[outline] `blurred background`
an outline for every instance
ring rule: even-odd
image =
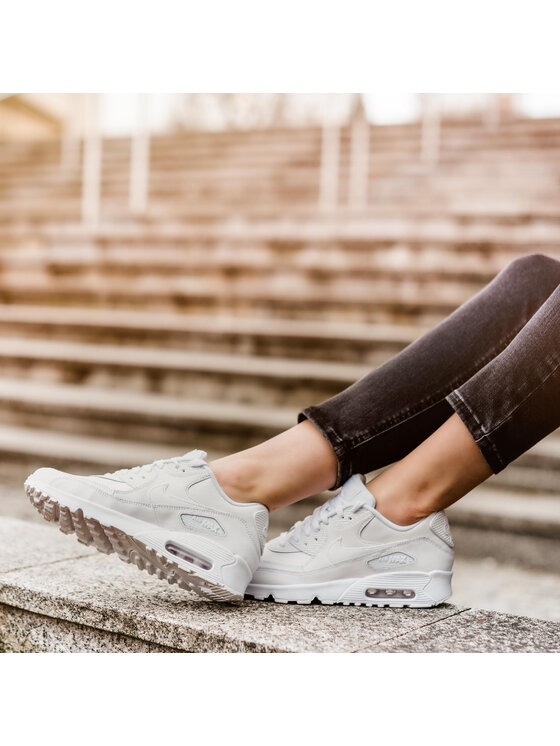
[[[298,409],[333,395],[410,343],[485,285],[511,259],[534,250],[560,258],[560,94],[11,94],[0,94],[0,514],[40,521],[25,499],[21,483],[30,471],[45,463],[78,473],[104,472],[202,448],[214,456],[249,446],[295,424]],[[449,511],[458,553],[452,601],[560,620],[560,435],[557,431]],[[311,510],[324,495],[272,515],[272,536]]]

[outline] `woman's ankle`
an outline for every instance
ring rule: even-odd
[[[400,526],[409,526],[430,515],[431,512],[421,511],[412,506],[403,506],[396,504],[381,502],[376,504],[376,510],[384,517],[390,521]]]
[[[375,480],[367,484],[367,487],[374,497],[376,502],[376,509],[381,515],[397,525],[405,526],[413,524],[434,512],[432,508],[419,496],[412,497],[390,494],[381,489],[376,489]]]
[[[249,458],[235,457],[229,456],[210,462],[209,464],[218,482],[225,493],[233,500],[237,502],[261,502],[265,504],[267,496],[261,475],[262,470],[256,462]]]

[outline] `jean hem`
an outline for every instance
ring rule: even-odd
[[[489,434],[485,432],[481,423],[476,416],[474,411],[469,405],[462,394],[457,389],[449,393],[445,398],[468,429],[475,442],[494,474],[496,474],[503,470],[507,464],[503,460],[494,441]]]
[[[320,431],[324,438],[328,441],[334,452],[337,459],[337,476],[335,484],[328,489],[332,490],[337,489],[343,485],[351,475],[351,466],[345,442],[332,427],[332,426],[323,416],[318,407],[312,406],[301,411],[298,415],[298,423],[308,420]]]

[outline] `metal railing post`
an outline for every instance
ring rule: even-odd
[[[86,94],[85,103],[85,124],[84,153],[82,171],[82,220],[85,225],[94,226],[98,224],[100,212],[101,166],[102,149],[99,124],[99,94]]]
[[[70,110],[63,123],[61,138],[60,163],[62,171],[73,171],[78,167],[80,151],[80,139],[79,134],[77,105],[80,98],[78,94],[69,94],[72,96]]]
[[[428,167],[435,167],[439,161],[440,153],[441,121],[441,112],[439,103],[438,94],[422,94],[422,116],[421,139],[421,159],[424,165]]]
[[[348,203],[350,207],[358,209],[366,206],[368,201],[369,183],[369,149],[370,129],[368,121],[364,117],[360,116],[353,124],[351,128],[350,159],[349,184],[348,187]]]
[[[500,123],[501,114],[500,109],[500,101],[499,94],[495,93],[488,94],[488,99],[484,114],[484,123],[487,129],[492,130],[496,130]]]
[[[143,214],[147,210],[149,186],[150,154],[149,109],[149,102],[147,94],[138,94],[138,117],[136,129],[131,139],[129,198],[129,209],[134,214]]]
[[[319,206],[322,211],[335,209],[338,205],[339,187],[340,134],[340,128],[337,126],[330,126],[326,123],[322,129],[320,175]]]

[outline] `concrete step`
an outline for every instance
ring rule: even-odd
[[[500,530],[513,534],[523,534],[529,531],[532,535],[560,539],[560,491],[556,495],[535,493],[528,495],[509,490],[495,488],[496,482],[490,479],[485,485],[478,487],[448,510],[450,518],[456,526],[470,526],[487,529],[499,526]],[[495,548],[488,545],[488,549]]]
[[[499,186],[521,189],[523,175],[536,185],[539,176],[553,177],[558,168],[556,164],[560,153],[560,138],[546,148],[504,149],[489,148],[457,153],[444,149],[437,167],[430,170],[423,166],[418,150],[400,151],[371,150],[369,158],[371,182],[411,175],[428,183],[444,182],[448,178],[463,179],[466,186],[476,183],[485,186],[484,178],[493,180]],[[236,180],[243,189],[252,179],[263,178],[279,185],[289,182],[295,183],[298,175],[305,181],[316,183],[319,177],[321,152],[319,144],[299,151],[257,155],[247,152],[234,155],[216,153],[209,157],[203,153],[178,153],[160,157],[152,156],[150,163],[150,187],[156,190],[164,185],[186,186],[207,182],[219,186],[233,186]],[[0,189],[8,189],[12,186],[46,186],[49,172],[54,177],[54,186],[76,183],[80,175],[79,168],[64,172],[59,164],[28,162],[4,167],[0,176]],[[105,153],[101,176],[103,185],[108,187],[125,184],[130,172],[130,160]],[[339,179],[347,180],[352,164],[349,150],[341,150],[339,162]],[[511,174],[511,183],[505,180]]]
[[[372,322],[419,323],[425,325],[433,324],[445,317],[473,295],[477,288],[440,288],[437,297],[430,297],[424,289],[401,287],[399,293],[389,290],[373,292],[366,281],[358,287],[313,289],[303,284],[299,288],[289,281],[271,282],[269,287],[263,288],[261,283],[239,283],[235,286],[221,286],[217,283],[202,283],[200,278],[145,278],[140,282],[124,286],[120,283],[79,281],[60,277],[55,281],[23,278],[21,282],[8,281],[0,277],[0,303],[49,305],[87,305],[99,308],[125,308],[147,310],[172,310],[194,313],[210,313],[240,315],[275,315],[292,318]]]
[[[275,178],[273,173],[262,176],[256,173],[245,175],[243,186],[239,185],[239,179],[232,179],[230,184],[218,174],[194,181],[170,179],[155,183],[150,189],[150,199],[158,202],[174,204],[179,200],[188,199],[194,203],[209,200],[217,203],[238,204],[250,197],[260,202],[305,199],[316,200],[318,191],[318,179],[316,172],[307,174],[303,173],[299,179],[297,172],[285,178]],[[70,203],[80,196],[79,184],[70,185],[66,184],[48,185],[47,179],[43,185],[31,178],[29,182],[17,182],[0,186],[0,196],[5,204],[17,204],[26,199],[34,198],[41,200],[56,197],[60,201],[64,200]],[[102,185],[103,201],[123,201],[128,198],[129,190],[124,175],[119,180]],[[553,182],[549,188],[552,195],[555,194]]]
[[[69,292],[74,303],[80,293],[94,305],[137,306],[144,297],[146,307],[160,306],[189,308],[215,306],[227,308],[229,303],[238,307],[265,307],[268,299],[273,307],[296,307],[304,316],[318,310],[355,314],[358,306],[362,305],[365,321],[377,310],[381,315],[394,307],[412,315],[453,309],[477,293],[494,276],[489,273],[482,279],[474,273],[461,275],[439,273],[432,270],[407,272],[374,270],[360,272],[358,268],[349,270],[330,268],[300,270],[296,267],[277,268],[271,263],[269,268],[244,267],[226,262],[225,268],[201,264],[199,268],[150,268],[143,270],[137,266],[131,273],[128,267],[111,267],[107,272],[103,268],[91,267],[59,272],[33,266],[29,268],[5,269],[0,273],[0,298],[8,302],[18,290],[24,298],[34,294],[40,298],[53,297],[67,298]]]
[[[67,471],[86,474],[103,472],[126,468],[183,453],[190,450],[187,443],[183,451],[170,452],[169,446],[132,440],[100,438],[90,435],[69,434],[48,429],[43,430],[0,424],[0,461],[3,470],[2,482],[17,486],[20,493],[26,475],[39,466],[52,465]],[[7,468],[10,464],[16,465],[14,471]],[[213,451],[213,457],[220,455]]]
[[[345,182],[340,182],[344,188],[338,212],[368,216],[381,209],[403,214],[416,211],[428,213],[503,214],[533,214],[537,216],[557,215],[558,195],[557,190],[538,191],[518,190],[502,190],[488,183],[486,190],[478,187],[462,194],[461,181],[452,192],[444,184],[438,189],[419,191],[422,184],[403,176],[392,183],[372,182],[370,202],[359,210],[346,205]],[[177,195],[175,189],[150,202],[148,214],[169,219],[175,217],[234,215],[316,215],[318,211],[318,189],[311,186],[301,190],[300,185],[266,189],[255,178],[253,186],[249,182],[243,187],[219,191],[200,188],[193,193]],[[58,194],[52,187],[39,194],[4,197],[0,206],[0,219],[4,222],[20,219],[36,220],[79,219],[81,204],[79,193],[70,195]],[[128,193],[124,189],[119,193],[103,195],[101,214],[112,220],[129,216]]]
[[[294,425],[297,413],[296,409],[221,401],[194,399],[126,390],[115,390],[96,387],[3,378],[0,382],[0,422],[5,425],[86,435],[104,438],[158,442],[174,449],[188,446],[212,450],[231,452],[253,445]],[[516,480],[514,469],[522,469],[525,481],[522,490],[536,489],[557,491],[560,468],[560,437],[553,433],[524,454],[515,464],[498,476],[498,485],[512,487],[507,479]],[[541,472],[545,477],[545,484],[539,482]]]
[[[212,604],[152,578],[112,556],[106,557],[47,527],[6,518],[0,520],[0,647],[5,652],[163,652],[167,651],[218,652],[368,652],[397,651],[557,652],[560,627],[558,623],[477,610],[461,609],[448,604],[432,609],[414,611],[352,607],[293,606],[250,601],[234,606]]]
[[[448,512],[458,552],[465,557],[478,558],[490,557],[499,562],[560,574],[560,491],[554,495],[534,493],[525,494],[499,489],[491,489],[489,482],[484,486],[479,487],[450,508]]]
[[[413,173],[435,178],[447,169],[464,169],[467,174],[483,173],[487,168],[491,174],[511,171],[517,176],[525,167],[530,174],[538,169],[552,171],[560,148],[560,141],[557,137],[540,148],[529,142],[497,148],[493,145],[487,146],[454,148],[444,144],[440,152],[440,159],[436,170],[427,170],[420,158],[420,142],[401,148],[386,148],[383,144],[370,141],[370,172],[373,179],[385,173]],[[320,141],[284,150],[276,149],[265,152],[246,148],[228,152],[210,152],[193,148],[158,154],[152,151],[150,165],[155,175],[188,174],[203,178],[210,173],[229,175],[236,173],[242,175],[256,171],[266,174],[276,170],[319,169],[321,149]],[[17,160],[3,166],[1,179],[6,183],[30,180],[35,175],[42,179],[49,170],[60,183],[74,180],[79,177],[80,167],[65,168],[60,165],[60,155],[58,159],[41,160],[37,159]],[[109,179],[116,179],[129,172],[130,155],[111,152],[105,149],[102,162],[102,177]],[[345,172],[350,166],[350,147],[341,140],[340,160],[341,172]],[[518,165],[519,171],[512,169],[514,161]]]
[[[305,147],[320,141],[321,129],[315,126],[215,132],[193,131],[152,136],[151,150],[154,157],[165,154],[176,155],[180,152],[219,153],[256,151],[264,154],[281,150],[289,152],[298,146]],[[546,146],[560,138],[560,127],[556,119],[522,119],[502,122],[494,129],[489,129],[478,122],[444,120],[442,130],[442,144],[462,148],[476,149],[481,147],[506,148],[517,146]],[[407,146],[418,150],[421,132],[418,122],[397,125],[371,125],[369,129],[372,144],[400,150]],[[0,147],[0,158],[47,159],[54,163],[58,162],[60,155],[60,142],[55,139],[29,143],[6,143]],[[104,142],[104,149],[109,155],[129,158],[130,138],[107,138]],[[350,136],[350,127],[341,127],[341,138],[345,146]]]
[[[541,219],[558,216],[558,195],[528,194],[524,191],[511,195],[492,190],[482,195],[478,189],[475,193],[465,194],[443,190],[437,195],[423,194],[414,182],[406,192],[402,183],[384,193],[382,189],[375,189],[369,204],[359,209],[347,206],[344,196],[336,213],[364,218],[373,216],[380,212],[388,212],[401,216],[405,214],[447,214],[477,217],[489,215],[502,216],[526,215]],[[263,193],[257,188],[249,193],[232,190],[222,199],[211,199],[205,194],[195,199],[159,199],[150,202],[148,216],[162,220],[230,217],[271,217],[281,215],[311,217],[318,214],[318,193],[310,193],[304,197],[290,193]],[[0,206],[0,222],[10,224],[16,221],[34,223],[58,221],[78,221],[82,203],[78,196],[71,198],[56,197],[54,204],[49,192],[42,197],[4,200]],[[108,197],[102,200],[101,217],[109,222],[125,219],[130,214],[125,194],[117,198]]]
[[[200,315],[75,307],[0,305],[0,332],[2,336],[125,345],[143,345],[155,347],[237,354],[320,360],[338,360],[354,363],[377,365],[398,352],[428,329],[419,326],[343,323],[264,317],[200,316]]]
[[[414,203],[407,204],[405,210],[402,200],[396,198],[394,203],[374,201],[363,209],[351,209],[341,203],[336,212],[319,213],[316,206],[284,203],[271,205],[247,205],[233,214],[223,206],[210,204],[194,206],[183,202],[165,210],[149,208],[147,215],[142,219],[132,219],[128,211],[113,215],[110,220],[103,220],[101,230],[95,231],[95,235],[116,235],[134,227],[137,236],[148,234],[150,227],[157,226],[158,232],[152,232],[153,237],[166,236],[179,228],[183,237],[194,230],[200,234],[201,226],[216,225],[231,231],[232,225],[239,236],[246,235],[247,224],[257,225],[259,231],[275,226],[277,235],[290,234],[298,239],[308,236],[310,226],[316,233],[318,226],[323,235],[370,238],[382,229],[392,228],[392,236],[396,228],[401,236],[404,228],[411,235],[424,236],[428,230],[433,236],[433,229],[445,230],[454,237],[477,238],[489,238],[488,231],[498,227],[502,229],[522,228],[521,234],[532,240],[541,238],[544,231],[557,231],[560,218],[559,205],[525,203],[520,211],[517,206],[500,204],[497,208],[490,202],[464,205],[459,208],[452,204],[441,205]],[[82,236],[91,235],[91,231],[80,224],[79,215],[73,213],[78,203],[69,206],[52,200],[26,205],[23,213],[19,206],[0,210],[0,233],[28,230],[32,234],[43,230],[72,231]],[[103,202],[102,217],[106,215],[107,205]],[[515,243],[517,230],[513,230],[511,240]]]
[[[299,163],[308,159],[320,160],[321,133],[316,130],[298,137],[297,133],[283,132],[276,138],[259,138],[257,131],[247,132],[243,141],[225,146],[220,142],[219,133],[210,133],[206,141],[194,138],[164,142],[158,136],[151,139],[150,160],[154,167],[164,167],[174,163],[180,167],[190,169],[256,166],[265,166],[277,163]],[[505,161],[508,156],[519,155],[521,163],[525,159],[545,163],[546,156],[560,150],[560,130],[527,137],[500,135],[475,138],[457,137],[443,131],[440,146],[440,165],[459,160],[476,162],[495,159],[499,156]],[[376,128],[370,130],[369,149],[371,161],[420,161],[421,137],[417,132],[411,137],[383,138]],[[32,171],[50,168],[61,172],[60,155],[60,144],[49,152],[39,151],[18,156],[14,147],[0,153],[0,162],[8,175],[16,169]],[[104,169],[128,169],[130,157],[130,139],[117,141],[106,138],[103,142],[102,153]],[[348,162],[351,147],[349,132],[345,129],[340,136],[340,155],[343,162]],[[73,173],[67,168],[65,173]]]
[[[14,378],[141,391],[181,397],[300,408],[331,397],[372,370],[369,365],[214,353],[208,352],[169,350],[157,348],[109,345],[0,337],[0,376]]]
[[[558,622],[560,618],[560,585],[558,572],[523,568],[506,562],[500,562],[489,556],[481,559],[457,557],[453,569],[453,594],[449,601],[460,606],[470,606]]]
[[[508,154],[498,153],[495,158],[471,153],[468,160],[442,159],[436,170],[425,171],[416,154],[373,152],[370,156],[370,168],[369,181],[372,186],[379,183],[394,183],[405,178],[428,185],[458,185],[468,189],[492,187],[498,189],[523,191],[524,180],[526,189],[537,189],[546,186],[557,190],[559,168],[556,164],[560,151],[559,147],[540,152],[515,152],[515,162],[507,160]],[[276,189],[290,185],[295,187],[317,188],[320,172],[320,150],[292,158],[274,158],[258,161],[241,156],[237,162],[217,157],[207,163],[193,156],[186,159],[171,158],[165,162],[151,160],[149,191],[156,195],[172,190],[196,190],[197,186],[212,187],[216,190],[238,188],[247,189],[257,181]],[[15,166],[10,170],[4,169],[0,177],[0,191],[7,196],[13,191],[29,189],[48,192],[49,176],[51,188],[71,189],[79,188],[80,178],[79,169],[65,175],[54,165]],[[126,190],[130,176],[130,163],[128,159],[119,164],[108,158],[101,174],[103,192]],[[339,180],[344,183],[348,180],[351,168],[350,158],[341,157],[339,165]]]
[[[167,277],[176,273],[232,279],[281,275],[292,271],[307,280],[366,278],[371,281],[431,281],[485,284],[511,260],[528,253],[543,253],[560,258],[560,230],[557,240],[514,244],[493,243],[485,241],[452,242],[403,240],[311,241],[292,240],[206,239],[195,240],[170,238],[126,240],[119,239],[68,241],[61,239],[50,241],[23,235],[0,238],[0,272],[7,277],[24,273],[40,273],[49,277],[69,275],[112,276],[116,275],[131,278],[144,274]]]
[[[417,155],[411,156],[405,154],[391,155],[373,152],[368,180],[369,188],[381,196],[399,186],[405,193],[416,186],[432,189],[465,189],[470,192],[480,189],[491,195],[493,191],[522,195],[537,191],[555,193],[558,189],[558,169],[555,164],[560,154],[560,149],[544,151],[538,159],[533,153],[489,154],[476,160],[443,160],[435,171],[426,172]],[[151,162],[149,187],[151,196],[172,198],[179,194],[189,194],[194,198],[201,195],[251,191],[258,195],[258,184],[273,194],[281,194],[283,190],[292,189],[317,195],[320,173],[319,153],[292,161],[285,159],[266,163],[248,162],[245,158],[239,165],[217,161],[213,164],[193,165],[192,160],[182,163],[175,158],[164,164]],[[6,200],[15,195],[43,195],[80,193],[80,171],[65,175],[54,165],[42,168],[35,166],[14,168],[11,173],[5,171],[0,177],[0,192]],[[128,193],[129,160],[120,166],[110,161],[104,167],[102,173],[102,191],[104,196]],[[342,157],[339,166],[339,181],[342,193],[346,196],[350,177],[350,162]],[[515,162],[516,168],[506,163],[509,156]]]
[[[181,448],[187,443],[194,443],[205,450],[235,451],[256,443],[294,425],[297,411],[284,408],[248,405],[225,401],[208,401],[122,390],[114,390],[74,385],[2,379],[0,383],[0,422],[4,424],[59,431],[103,438],[134,440],[165,444],[174,449]]]
[[[522,456],[516,464],[509,467],[492,478],[491,481],[502,488],[521,494],[537,491],[554,495],[558,494],[559,488],[559,476],[555,465],[559,455],[558,445],[560,432],[556,432],[540,443],[539,447],[532,449]],[[549,448],[549,443],[552,443],[552,448]]]
[[[192,246],[181,248],[159,247],[153,252],[144,247],[117,246],[103,247],[53,247],[5,249],[0,253],[0,271],[6,281],[22,282],[23,277],[38,278],[65,276],[129,281],[145,274],[152,276],[196,276],[211,280],[258,280],[263,283],[270,276],[276,277],[294,273],[294,281],[303,278],[307,281],[330,281],[366,278],[376,283],[430,282],[481,285],[488,283],[507,263],[509,257],[502,258],[493,253],[483,259],[477,253],[454,252],[449,256],[445,250],[434,251],[433,246],[413,253],[410,247],[398,246],[385,251],[347,250],[332,247],[286,248],[275,246]]]
[[[260,133],[254,129],[235,141],[224,139],[221,132],[206,133],[205,137],[188,136],[165,139],[157,136],[151,138],[150,157],[152,164],[157,165],[175,162],[190,167],[200,165],[210,166],[228,163],[243,164],[248,163],[272,163],[281,159],[290,162],[296,161],[298,157],[320,157],[321,131],[315,127],[304,130],[286,130],[275,133]],[[60,143],[52,143],[47,146],[18,152],[15,144],[0,149],[0,160],[6,171],[15,167],[32,169],[38,167],[59,169],[60,165]],[[383,158],[418,158],[420,151],[420,134],[417,129],[412,136],[384,137],[382,131],[373,127],[370,131],[370,154]],[[109,167],[119,165],[127,169],[130,157],[130,139],[104,139],[102,146],[104,166]],[[462,152],[466,149],[474,153],[489,147],[495,151],[494,145],[474,145],[471,139],[444,132],[441,144],[442,158],[446,157],[448,153]],[[502,144],[504,148],[527,149],[536,157],[534,140],[527,139],[515,141],[509,140]],[[350,131],[345,127],[340,134],[341,157],[347,159],[350,149]],[[551,133],[546,140],[541,134],[540,141],[542,148],[559,148],[560,139],[556,133]]]
[[[545,217],[525,211],[517,214],[479,212],[475,214],[436,210],[428,211],[421,209],[403,213],[402,207],[372,207],[370,216],[342,212],[337,215],[309,215],[304,219],[300,218],[297,211],[292,215],[276,213],[275,217],[258,219],[228,218],[221,214],[200,220],[183,220],[179,213],[171,220],[151,216],[141,219],[124,218],[118,221],[101,223],[96,229],[87,228],[78,221],[61,224],[52,219],[34,225],[17,222],[12,214],[8,224],[0,225],[0,239],[4,245],[19,238],[54,246],[105,246],[115,242],[119,245],[164,246],[174,242],[178,249],[188,245],[217,245],[220,241],[239,246],[267,245],[289,249],[315,246],[323,248],[342,246],[346,249],[375,248],[395,244],[411,244],[457,245],[461,250],[476,244],[482,251],[495,245],[525,247],[530,244],[557,245],[560,228],[560,208]]]
[[[560,149],[545,151],[538,157],[530,153],[515,153],[516,168],[506,160],[509,154],[470,160],[443,159],[435,171],[426,171],[417,155],[372,153],[369,180],[371,186],[401,182],[409,187],[413,182],[432,185],[456,182],[468,189],[493,187],[498,189],[523,191],[523,178],[527,183],[528,190],[538,188],[541,180],[553,190],[559,186],[554,180],[558,173],[557,161]],[[164,193],[169,189],[188,190],[200,185],[217,189],[233,189],[236,183],[242,189],[247,189],[258,180],[271,187],[280,188],[287,185],[306,187],[317,187],[320,173],[320,156],[318,152],[294,160],[278,159],[260,163],[244,159],[238,163],[228,163],[220,160],[207,164],[171,159],[166,163],[151,162],[149,189],[152,194]],[[62,173],[56,165],[50,166],[13,167],[11,171],[4,170],[0,177],[0,191],[7,196],[13,191],[34,189],[48,193],[49,174],[51,178],[51,188],[65,190],[79,188],[80,172],[76,170],[69,174]],[[122,166],[110,161],[103,167],[101,176],[103,190],[108,192],[126,189],[130,166],[128,159]],[[345,190],[351,171],[351,161],[342,157],[339,164],[339,179]]]
[[[359,217],[373,216],[382,210],[399,214],[430,212],[437,208],[441,214],[482,215],[492,213],[496,215],[525,214],[540,217],[556,216],[559,192],[553,187],[518,190],[499,189],[487,183],[486,190],[479,186],[468,189],[460,182],[456,185],[425,185],[417,182],[408,187],[400,180],[392,184],[371,182],[368,204],[360,208],[349,205],[343,192],[339,208],[334,208],[338,214]],[[147,212],[150,218],[171,221],[175,219],[189,220],[244,216],[250,218],[272,217],[276,215],[311,217],[319,213],[318,189],[311,185],[306,187],[299,183],[281,188],[268,188],[263,184],[242,190],[233,188],[218,191],[200,186],[193,190],[179,189],[173,186],[151,194]],[[67,222],[79,220],[81,203],[78,190],[52,189],[47,190],[24,189],[1,195],[0,218],[3,224],[11,224],[14,220],[40,223],[55,219]],[[128,205],[129,195],[123,184],[123,189],[104,190],[100,213],[103,220],[114,222],[127,218],[130,214]],[[55,199],[57,205],[49,209]]]

